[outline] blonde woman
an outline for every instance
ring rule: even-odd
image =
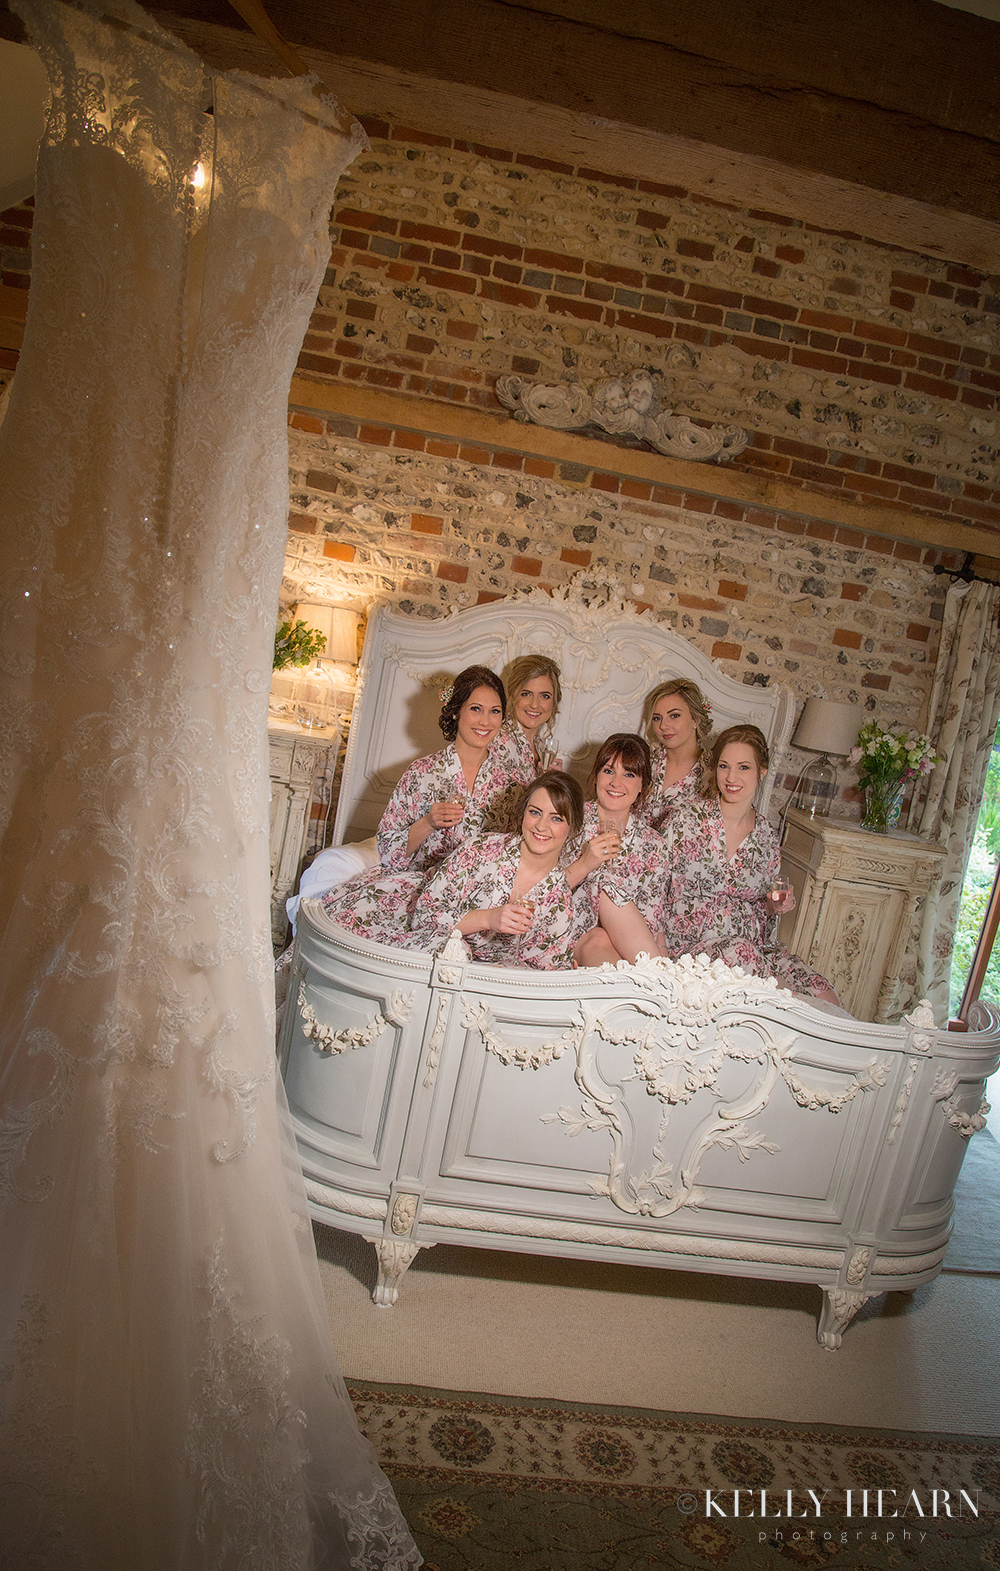
[[[555,766],[552,730],[562,696],[559,668],[553,660],[544,655],[530,654],[514,659],[505,670],[503,679],[508,701],[508,711],[495,750],[498,756],[506,755],[511,773],[523,772],[525,784],[542,770]]]
[[[663,832],[675,808],[681,803],[695,799],[701,786],[705,754],[712,728],[712,708],[695,683],[685,678],[675,678],[660,684],[647,701],[648,722],[647,735],[652,747],[652,786],[641,808],[642,815],[650,826]]]

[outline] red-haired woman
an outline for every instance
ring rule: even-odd
[[[669,878],[663,905],[665,948],[670,957],[703,953],[756,975],[772,977],[797,994],[837,1004],[839,998],[826,980],[776,942],[777,916],[794,904],[790,895],[774,894],[773,884],[780,871],[780,848],[774,829],[754,808],[754,795],[770,764],[766,740],[757,726],[742,725],[729,728],[717,737],[705,769],[700,799],[680,806],[672,816],[663,836]]]

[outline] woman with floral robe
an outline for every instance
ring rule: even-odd
[[[702,785],[705,750],[712,727],[711,705],[692,681],[680,677],[660,684],[646,701],[649,718],[647,733],[652,749],[652,783],[638,810],[649,826],[662,832],[677,807],[696,798]]]
[[[529,654],[514,659],[505,669],[503,679],[508,698],[508,710],[493,751],[497,758],[508,769],[513,783],[491,813],[486,827],[506,832],[512,828],[511,818],[519,798],[519,787],[530,782],[544,769],[561,767],[560,761],[554,757],[552,731],[562,694],[559,669],[555,662],[545,655]]]
[[[778,915],[792,908],[793,896],[772,893],[773,882],[780,872],[780,847],[773,827],[753,808],[753,793],[767,769],[768,755],[764,735],[754,726],[735,726],[719,735],[706,768],[706,784],[701,799],[679,806],[666,829],[663,846],[668,875],[662,908],[666,954],[675,959],[681,955],[702,953],[759,976],[770,976],[795,993],[839,1004],[839,999],[827,981],[777,942]]]
[[[492,753],[506,709],[506,696],[500,679],[485,667],[471,666],[462,671],[445,696],[438,723],[449,744],[439,752],[414,761],[402,775],[384,812],[376,836],[381,867],[355,876],[321,896],[323,908],[336,925],[383,943],[396,944],[407,929],[414,902],[428,874],[467,839],[481,834],[488,817],[510,787],[511,779],[505,758]]]
[[[641,818],[641,806],[651,783],[650,751],[644,740],[634,733],[614,733],[599,748],[590,779],[595,799],[586,803],[583,830],[572,847],[575,859],[567,869],[567,879],[574,889],[582,933],[574,957],[581,967],[626,959],[633,962],[639,952],[661,953],[655,934],[659,928],[663,881],[662,837]]]
[[[555,969],[570,967],[579,922],[573,895],[559,862],[569,837],[581,829],[583,814],[582,790],[576,781],[559,771],[546,771],[522,792],[520,833],[489,835],[466,844],[452,855],[428,881],[417,899],[405,947],[439,950],[456,927],[474,960],[501,966]]]

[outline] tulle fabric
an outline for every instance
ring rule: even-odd
[[[53,100],[39,168],[26,345],[0,436],[0,588],[3,598],[0,737],[0,1564],[22,1571],[321,1571],[420,1564],[389,1487],[358,1431],[333,1355],[299,1170],[274,1062],[268,921],[266,700],[287,511],[286,394],[328,251],[326,220],[337,178],[358,149],[304,84],[215,77],[134,6],[123,6],[124,29],[54,0],[14,0],[48,68]]]

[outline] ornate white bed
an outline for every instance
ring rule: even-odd
[[[940,1271],[951,1224],[952,1192],[969,1136],[981,1126],[984,1083],[1000,1058],[1000,1016],[980,1007],[968,1034],[938,1032],[925,1005],[895,1027],[848,1019],[701,957],[561,974],[503,970],[471,962],[457,937],[438,958],[364,942],[332,926],[315,899],[302,901],[280,1054],[313,1216],[372,1241],[380,1264],[375,1303],[390,1305],[416,1252],[438,1241],[816,1283],[825,1293],[818,1340],[833,1349],[861,1303],[885,1290],[911,1290]],[[413,757],[439,747],[437,687],[472,660],[500,670],[513,655],[537,649],[559,659],[566,692],[556,734],[568,766],[585,773],[594,746],[613,730],[638,728],[644,696],[670,674],[691,676],[712,700],[717,727],[747,719],[761,726],[779,758],[794,719],[794,699],[782,688],[747,687],[724,676],[694,646],[609,595],[571,590],[551,598],[541,591],[430,622],[379,612],[368,631],[334,838],[371,834],[399,774]]]

